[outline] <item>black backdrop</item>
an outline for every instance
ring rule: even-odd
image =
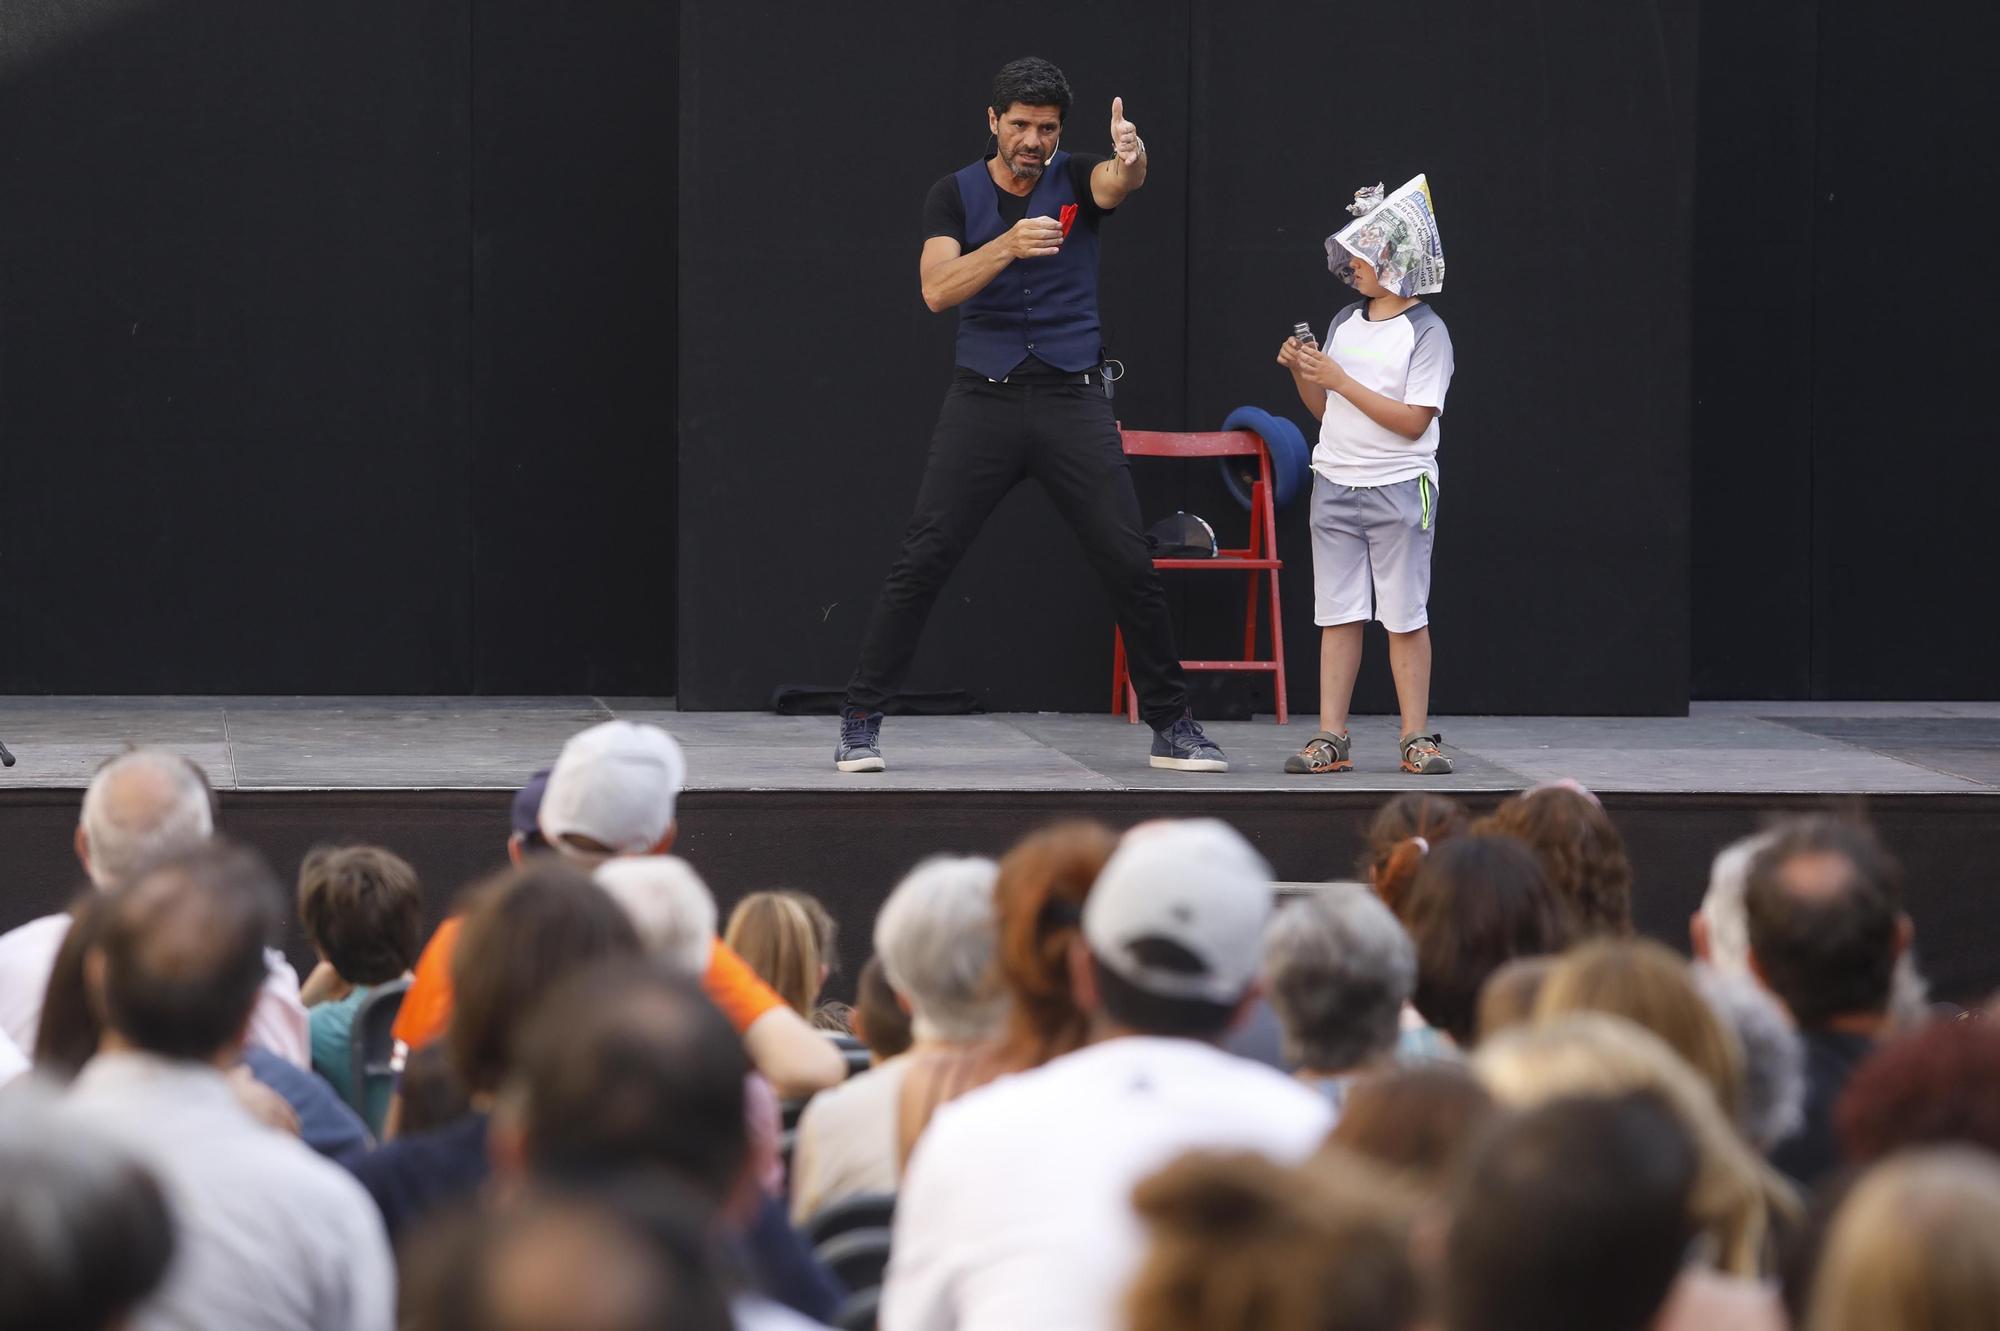
[[[1277,334],[1336,302],[1316,253],[1349,189],[1423,168],[1435,181],[1454,276],[1439,304],[1461,350],[1446,436],[1437,594],[1440,710],[1671,711],[1695,696],[1989,695],[2000,634],[1981,599],[2000,579],[1984,517],[2000,468],[1980,391],[1992,341],[1978,300],[2000,260],[1976,235],[2000,168],[1973,145],[1997,109],[1985,68],[2000,12],[1962,0],[1916,0],[1889,29],[1855,0],[1707,8],[1696,58],[1695,0],[1642,8],[1565,0],[1524,14],[1422,2],[1380,37],[1320,9],[1192,0],[1075,6],[1030,30],[977,5],[615,2],[567,11],[513,0],[270,6],[245,0],[11,0],[0,14],[0,691],[672,691],[690,706],[762,706],[775,683],[840,681],[905,514],[950,359],[950,325],[916,300],[917,205],[929,180],[980,150],[980,93],[997,62],[1035,48],[1065,63],[1080,94],[1071,145],[1099,148],[1110,95],[1123,94],[1158,156],[1153,181],[1109,230],[1106,329],[1131,370],[1120,407],[1131,424],[1211,427],[1238,402],[1295,408],[1268,357]],[[915,682],[973,687],[991,707],[1100,707],[1108,690],[1108,612],[1043,499],[1024,490],[946,593]],[[1294,701],[1312,703],[1307,549],[1296,516],[1285,525]],[[1238,519],[1205,470],[1146,464],[1144,503]],[[1222,651],[1237,602],[1186,578],[1173,589],[1191,651]],[[1390,704],[1377,649],[1362,682],[1363,706]],[[1897,207],[1930,220],[1877,230]]]
[[[1417,6],[1397,32],[1423,34],[1419,48],[1357,33],[1336,11],[1270,3],[1076,6],[1033,37],[998,24],[990,7],[871,5],[868,43],[851,45],[849,10],[686,0],[682,57],[682,705],[699,709],[764,706],[775,683],[843,681],[912,498],[951,360],[952,318],[929,316],[918,298],[919,205],[928,183],[982,150],[984,92],[998,63],[1031,47],[1063,64],[1077,95],[1066,145],[1102,152],[1111,97],[1120,94],[1154,155],[1149,183],[1106,228],[1103,307],[1112,351],[1128,365],[1120,416],[1138,428],[1210,428],[1246,401],[1306,417],[1271,357],[1296,319],[1324,323],[1342,299],[1319,247],[1357,184],[1431,175],[1452,276],[1438,306],[1451,326],[1461,365],[1446,418],[1436,596],[1440,711],[1674,713],[1687,704],[1687,271],[1693,136],[1694,4],[1638,9],[1572,0],[1543,8],[1540,24],[1474,5]],[[911,683],[972,689],[992,708],[1094,709],[1108,704],[1109,610],[1045,499],[1025,488],[1006,505],[942,598]],[[1304,708],[1316,698],[1309,557],[1300,512],[1283,515],[1292,697]],[[1241,524],[1209,469],[1141,463],[1148,514],[1182,507]],[[1239,603],[1214,590],[1179,591],[1188,652],[1223,654]],[[1378,642],[1360,704],[1382,709],[1391,699]]]

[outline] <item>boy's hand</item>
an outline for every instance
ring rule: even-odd
[[[1342,392],[1351,382],[1349,375],[1337,362],[1317,349],[1301,347],[1297,353],[1298,365],[1294,372],[1302,381],[1332,392]]]
[[[1300,356],[1304,349],[1304,345],[1296,337],[1284,339],[1277,356],[1277,363],[1289,370],[1295,375],[1301,375]]]

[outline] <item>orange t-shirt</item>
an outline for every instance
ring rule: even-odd
[[[453,916],[441,923],[420,955],[393,1027],[393,1037],[414,1051],[442,1036],[448,1026],[453,1004],[451,964],[463,917]],[[740,957],[717,938],[701,982],[705,992],[741,1034],[760,1017],[784,1002]]]

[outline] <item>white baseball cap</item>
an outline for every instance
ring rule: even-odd
[[[679,744],[660,727],[615,719],[580,732],[567,741],[549,775],[538,816],[541,832],[550,845],[560,847],[564,836],[580,834],[616,854],[644,854],[654,849],[673,823],[675,803],[686,776],[685,758]]]
[[[1238,832],[1218,819],[1195,819],[1144,824],[1128,832],[1097,878],[1083,909],[1082,932],[1091,953],[1105,967],[1135,987],[1159,997],[1234,1004],[1248,991],[1259,970],[1263,932],[1275,905],[1271,868]]]

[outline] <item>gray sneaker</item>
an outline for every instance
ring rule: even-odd
[[[841,714],[841,732],[836,748],[836,769],[843,772],[881,772],[887,767],[880,750],[879,733],[884,714],[844,708]]]
[[[1149,763],[1152,767],[1186,771],[1223,772],[1228,771],[1228,761],[1219,746],[1205,736],[1198,722],[1188,712],[1165,729],[1156,730]]]

